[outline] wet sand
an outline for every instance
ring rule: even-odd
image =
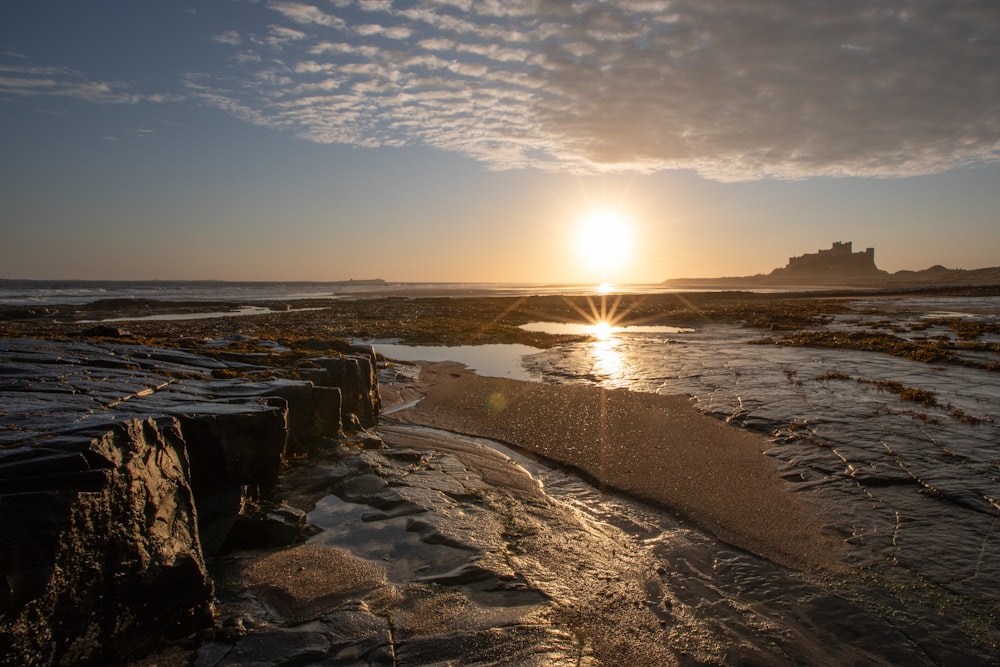
[[[623,492],[669,510],[731,544],[781,564],[800,569],[842,570],[842,540],[824,533],[823,526],[834,521],[791,492],[764,451],[770,447],[766,439],[699,413],[686,396],[667,396],[571,385],[551,385],[477,376],[460,365],[448,362],[423,365],[418,388],[426,397],[415,406],[392,414],[391,419],[494,439],[576,471],[604,490]]]

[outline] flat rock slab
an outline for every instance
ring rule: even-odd
[[[31,339],[5,339],[0,354],[0,419],[6,428],[0,433],[0,448],[91,428],[97,428],[128,419],[192,413],[227,414],[271,409],[258,389],[254,397],[241,387],[243,381],[212,379],[212,371],[227,367],[223,362],[199,355],[138,345],[78,341],[66,342]]]

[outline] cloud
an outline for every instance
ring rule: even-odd
[[[286,45],[295,42],[306,39],[308,34],[300,30],[278,25],[273,25],[269,27],[269,35],[264,39],[265,43],[273,47],[282,48]]]
[[[44,96],[72,98],[98,104],[124,104],[176,102],[182,100],[182,96],[164,93],[140,93],[133,90],[131,86],[120,82],[90,81],[80,73],[69,68],[61,67],[27,66],[0,64],[0,97],[40,97]]]
[[[211,38],[230,51],[228,57],[185,79],[189,95],[246,121],[292,133],[312,141],[367,146],[427,145],[468,155],[497,169],[536,168],[576,172],[690,170],[717,181],[832,176],[905,176],[1000,161],[1000,21],[995,0],[883,0],[877,3],[856,0],[415,0],[403,4],[382,0],[263,0],[251,13],[260,24],[237,21]],[[104,103],[167,100],[168,96],[136,95],[120,83],[92,81],[69,69],[30,69],[21,62],[0,70],[0,94],[10,96],[62,95]]]
[[[398,26],[388,27],[376,24],[354,25],[353,30],[359,35],[367,37],[375,35],[380,35],[389,39],[405,40],[411,36],[413,31],[409,28],[404,26]]]
[[[213,41],[231,46],[236,46],[242,43],[242,39],[239,33],[235,31],[228,31],[215,35],[212,37]]]
[[[297,2],[270,2],[269,8],[298,24],[314,24],[327,27],[344,28],[346,23],[336,15],[330,14],[315,6]]]
[[[392,0],[359,0],[359,6],[363,11],[378,12],[387,12],[391,10],[392,4]]]

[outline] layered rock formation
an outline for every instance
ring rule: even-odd
[[[266,369],[141,345],[8,339],[0,356],[0,403],[5,427],[0,436],[0,652],[4,664],[87,664],[138,656],[159,640],[213,626],[214,590],[204,559],[223,547],[239,514],[251,502],[270,498],[288,447],[301,447],[376,423],[380,409],[374,355],[369,347],[340,358],[326,357],[305,365],[327,373],[308,373],[310,380],[274,380]]]

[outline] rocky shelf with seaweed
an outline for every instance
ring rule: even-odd
[[[66,337],[99,324],[125,331],[118,336],[165,345],[192,345],[195,339],[238,335],[273,340],[295,351],[317,339],[393,339],[408,344],[460,345],[495,343],[518,343],[545,348],[582,337],[529,332],[519,327],[537,321],[585,323],[610,314],[622,325],[659,325],[696,326],[719,322],[738,322],[754,328],[776,331],[795,331],[828,323],[833,316],[850,312],[845,302],[867,296],[886,298],[894,296],[994,296],[1000,294],[1000,287],[970,287],[945,289],[768,293],[742,292],[702,292],[651,294],[612,294],[600,296],[545,296],[503,297],[492,296],[343,299],[310,299],[252,303],[266,312],[229,317],[210,317],[214,313],[231,313],[248,304],[240,302],[179,302],[123,299],[101,300],[82,305],[63,305],[0,307],[0,336]],[[206,314],[205,319],[140,319],[155,316],[189,315],[195,313]],[[962,331],[963,340],[975,332]]]
[[[262,303],[236,317],[245,302],[191,303],[123,300],[0,310],[0,334],[4,339],[4,439],[0,446],[0,511],[5,519],[6,595],[0,597],[0,652],[23,662],[46,664],[138,660],[151,651],[146,663],[217,665],[310,663],[415,665],[474,659],[540,664],[683,664],[782,663],[776,651],[792,662],[862,662],[886,657],[932,665],[937,655],[959,655],[970,664],[988,664],[997,644],[993,607],[962,613],[981,623],[973,641],[956,623],[929,639],[918,630],[944,613],[929,600],[892,591],[882,582],[866,582],[864,566],[850,576],[782,571],[777,564],[695,534],[688,525],[662,515],[664,561],[653,561],[608,507],[630,502],[598,491],[596,522],[554,500],[508,455],[422,424],[378,420],[383,391],[396,404],[411,403],[421,389],[404,364],[381,363],[387,382],[375,380],[372,350],[351,345],[361,340],[393,339],[412,344],[524,343],[542,349],[587,338],[525,331],[520,325],[535,321],[586,322],[606,315],[623,324],[747,328],[738,346],[767,331],[769,342],[921,356],[937,349],[932,364],[996,363],[996,325],[946,316],[899,317],[891,299],[915,293],[853,292],[766,294],[735,292],[643,295],[333,299]],[[729,566],[734,577],[727,590],[738,589],[745,573],[765,570],[816,615],[773,620],[806,629],[778,639],[745,628],[739,600],[703,584],[705,573],[724,574]],[[832,370],[814,382],[843,381],[893,395],[932,419],[988,423],[917,383]],[[859,626],[902,628],[877,646],[832,639],[854,637],[854,627],[839,630],[824,610],[833,608]],[[371,553],[362,559],[326,540],[350,525],[354,544],[371,532]],[[1000,290],[924,290],[928,296],[996,296]],[[814,424],[801,420],[788,423],[789,439],[806,433]],[[537,386],[519,390],[573,396],[576,389]],[[538,433],[527,418],[492,425]],[[810,377],[789,367],[784,376],[791,387]],[[199,313],[205,319],[133,319]],[[444,367],[441,377],[458,378],[461,370]],[[553,406],[526,400],[541,415]],[[874,590],[884,610],[868,606]],[[145,489],[140,504],[128,490]],[[913,483],[897,473],[891,483]]]

